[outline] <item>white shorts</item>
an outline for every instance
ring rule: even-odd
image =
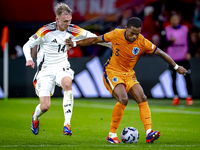
[[[40,91],[49,91],[50,93],[49,97],[50,96],[52,96],[54,94],[55,86],[56,85],[60,87],[61,87],[61,80],[64,79],[62,78],[67,76],[70,77],[73,81],[74,77],[74,71],[70,68],[65,65],[59,65],[61,64],[54,66],[43,66],[40,71],[39,69],[36,73],[33,82],[35,82],[35,90],[36,94],[40,97],[45,95],[39,95]],[[46,94],[45,96],[47,96]]]

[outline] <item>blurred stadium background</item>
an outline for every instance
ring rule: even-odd
[[[54,7],[57,2],[62,2],[68,4],[73,11],[73,16],[72,23],[97,34],[100,35],[115,28],[124,28],[127,19],[132,16],[136,16],[141,18],[143,22],[143,27],[142,34],[147,38],[156,44],[159,48],[165,49],[162,42],[164,34],[164,27],[169,24],[168,14],[173,10],[179,11],[182,15],[182,23],[188,26],[189,31],[195,30],[199,35],[200,21],[199,17],[200,4],[199,0],[175,0],[171,1],[163,0],[82,0],[17,0],[0,0],[0,35],[2,35],[2,31],[5,26],[8,26],[9,30],[9,38],[8,42],[9,54],[9,73],[8,77],[9,81],[8,97],[36,97],[34,89],[32,85],[32,80],[37,68],[33,69],[27,68],[25,66],[25,59],[22,50],[23,46],[30,36],[36,32],[42,25],[55,21]],[[69,60],[71,63],[71,67],[75,72],[75,78],[73,84],[73,91],[75,98],[91,97],[100,98],[107,98],[112,97],[104,87],[102,80],[102,67],[111,54],[111,50],[95,45],[94,46],[77,48],[69,51]],[[174,94],[171,85],[172,80],[166,63],[161,60],[160,58],[149,55],[143,56],[135,67],[136,76],[144,89],[147,96],[151,98],[172,98]],[[192,54],[192,58],[190,62],[192,72],[191,75],[193,86],[193,98],[200,98],[200,52],[199,47]],[[3,73],[3,50],[1,46],[0,55],[0,97],[4,98],[4,90],[3,86],[4,82]],[[177,80],[179,95],[183,98],[187,96],[187,93],[183,76],[179,76]],[[57,87],[55,92],[54,97],[61,97],[62,93],[61,89]],[[32,57],[36,57],[35,51],[33,49]]]

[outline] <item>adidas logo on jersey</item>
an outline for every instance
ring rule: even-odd
[[[55,39],[52,41],[51,42],[57,43],[57,40]]]

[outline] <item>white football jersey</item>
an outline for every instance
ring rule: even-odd
[[[28,42],[24,45],[23,50],[27,61],[32,59],[30,53],[30,49],[36,46],[37,45],[38,46],[37,53],[37,63],[38,67],[40,65],[44,66],[49,65],[56,65],[59,63],[64,63],[65,65],[70,67],[70,65],[68,61],[67,51],[68,47],[69,46],[65,45],[65,40],[71,37],[72,41],[77,41],[85,38],[92,37],[96,36],[96,35],[75,25],[71,24],[70,25],[66,31],[61,31],[57,29],[57,22],[53,22],[40,28],[36,33],[29,38]],[[101,45],[109,47],[111,47],[111,43],[101,43]]]

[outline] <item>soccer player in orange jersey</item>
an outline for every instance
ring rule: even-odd
[[[124,29],[116,29],[112,31],[101,36],[89,38],[75,42],[72,42],[71,39],[66,39],[66,45],[69,45],[69,47],[82,46],[87,46],[93,44],[104,42],[112,42],[112,55],[110,59],[105,63],[104,68],[103,79],[105,87],[109,90],[112,95],[117,101],[113,111],[110,128],[110,131],[107,137],[107,141],[110,143],[120,143],[120,142],[117,136],[117,129],[123,116],[124,110],[128,102],[128,98],[133,99],[137,102],[139,106],[140,116],[145,128],[146,134],[146,143],[152,143],[160,137],[160,131],[152,131],[151,114],[147,100],[147,98],[141,86],[137,80],[135,74],[134,67],[139,59],[143,53],[148,53],[157,55],[173,67],[180,74],[186,75],[187,70],[181,66],[179,66],[173,61],[171,57],[164,52],[151,42],[143,37],[140,33],[141,31],[142,23],[140,19],[136,17],[133,17],[128,20],[127,25]]]

